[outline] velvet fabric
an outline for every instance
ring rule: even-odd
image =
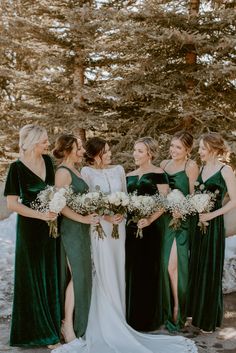
[[[59,342],[60,321],[60,304],[58,278],[58,239],[54,239],[49,236],[49,227],[45,221],[18,215],[17,224],[17,231],[15,261],[14,295],[10,339],[10,346],[43,346],[53,344]],[[20,197],[22,203],[30,208],[31,201],[34,201],[38,193],[48,185],[54,185],[54,170],[50,157],[44,154],[44,158],[46,169],[46,177],[45,181],[32,172],[30,169],[19,160],[11,163],[6,182],[4,195],[16,195]]]
[[[190,264],[189,282],[188,305],[188,315],[192,317],[192,324],[206,331],[213,331],[222,324],[223,312],[222,280],[224,260],[225,240],[225,234],[223,216],[219,216],[209,221],[205,235],[197,225],[192,242]],[[227,187],[220,170],[205,181],[202,180],[202,171],[198,178],[199,183],[205,185],[205,189],[212,192],[219,191],[215,205],[215,209],[221,208],[223,199],[227,191]]]
[[[179,229],[175,230],[169,226],[172,216],[171,214],[167,213],[163,215],[163,217],[165,224],[165,233],[163,238],[161,255],[162,259],[163,296],[163,309],[164,321],[166,328],[170,331],[177,331],[183,327],[184,327],[186,319],[186,301],[188,278],[189,249],[190,229],[190,221],[189,219],[182,221]],[[176,241],[177,253],[178,287],[178,297],[179,305],[177,317],[177,321],[173,323],[173,298],[168,268],[171,250],[174,240]],[[189,194],[189,181],[185,170],[183,170],[173,174],[167,174],[169,181],[170,188],[180,190],[185,195]]]
[[[160,254],[163,229],[162,215],[159,219],[147,227],[143,228],[143,238],[136,238],[137,224],[131,223],[127,225],[126,230],[126,318],[129,325],[139,331],[151,331],[156,329],[162,324],[163,320],[162,316],[161,293],[162,282],[160,275]],[[158,193],[157,184],[168,184],[168,179],[164,173],[145,173],[139,180],[138,176],[127,176],[127,189],[129,193],[135,192],[139,195],[153,195]]]
[[[75,333],[78,338],[84,335],[87,327],[88,317],[90,305],[92,285],[92,274],[90,242],[90,225],[74,221],[62,215],[60,222],[61,248],[61,281],[62,301],[64,304],[65,298],[65,291],[71,276],[68,266],[69,263],[72,275],[74,292],[74,329]],[[81,194],[87,192],[88,192],[88,186],[83,179],[78,177],[75,173],[65,166],[61,166],[60,168],[65,168],[70,172],[72,180],[71,185],[75,193]],[[64,307],[62,310],[64,316]]]

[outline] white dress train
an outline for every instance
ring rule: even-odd
[[[119,226],[119,239],[114,239],[111,237],[112,225],[101,219],[101,224],[107,236],[103,239],[99,239],[93,226],[91,229],[91,235],[92,253],[95,270],[93,281],[92,297],[87,330],[86,333],[86,346],[78,348],[76,352],[87,353],[182,353],[197,352],[197,348],[194,342],[181,336],[143,334],[134,330],[126,323],[125,316],[125,220]],[[122,167],[118,165],[107,169],[96,169],[89,167],[84,167],[81,172],[83,178],[88,184],[91,191],[95,191],[97,185],[103,192],[126,191],[125,173]]]

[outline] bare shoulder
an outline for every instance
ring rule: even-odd
[[[231,166],[227,165],[224,165],[222,169],[221,168],[221,173],[223,176],[224,177],[230,177],[235,178],[235,175],[233,170]]]
[[[135,170],[134,170],[126,174],[128,176],[133,176],[138,175],[138,173],[137,169]]]
[[[152,171],[151,172],[155,173],[160,174],[164,173],[164,171],[162,167],[153,166]]]
[[[168,164],[170,160],[167,159],[163,160],[160,164],[160,166],[163,170],[167,164]]]
[[[198,169],[198,165],[197,165],[196,161],[195,161],[191,159],[190,158],[187,162],[186,167],[187,170],[196,169]]]

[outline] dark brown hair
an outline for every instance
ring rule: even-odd
[[[210,153],[211,152],[215,151],[217,156],[222,156],[227,157],[227,156],[229,153],[229,149],[225,141],[221,135],[219,133],[215,132],[208,132],[210,133],[206,133],[201,136],[201,140],[202,140],[205,147],[209,149]]]
[[[85,159],[88,164],[93,165],[95,161],[95,157],[98,156],[100,156],[101,158],[105,151],[105,146],[107,142],[103,138],[97,137],[93,137],[89,139],[88,140],[85,145]]]
[[[72,134],[62,134],[56,139],[55,146],[53,150],[53,155],[58,159],[62,159],[72,151],[74,143],[77,145],[78,145],[77,141],[77,137]]]
[[[185,148],[191,150],[193,146],[193,141],[194,141],[193,137],[188,131],[182,130],[173,135],[172,140],[175,139],[179,139],[181,141]]]

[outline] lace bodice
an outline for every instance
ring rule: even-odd
[[[126,192],[126,188],[125,173],[123,167],[119,165],[109,167],[105,169],[96,169],[92,167],[85,167],[81,169],[81,174],[83,178],[89,186],[89,191],[95,191],[97,186],[99,186],[101,191],[106,192],[104,193],[109,193],[117,191],[122,191]]]

